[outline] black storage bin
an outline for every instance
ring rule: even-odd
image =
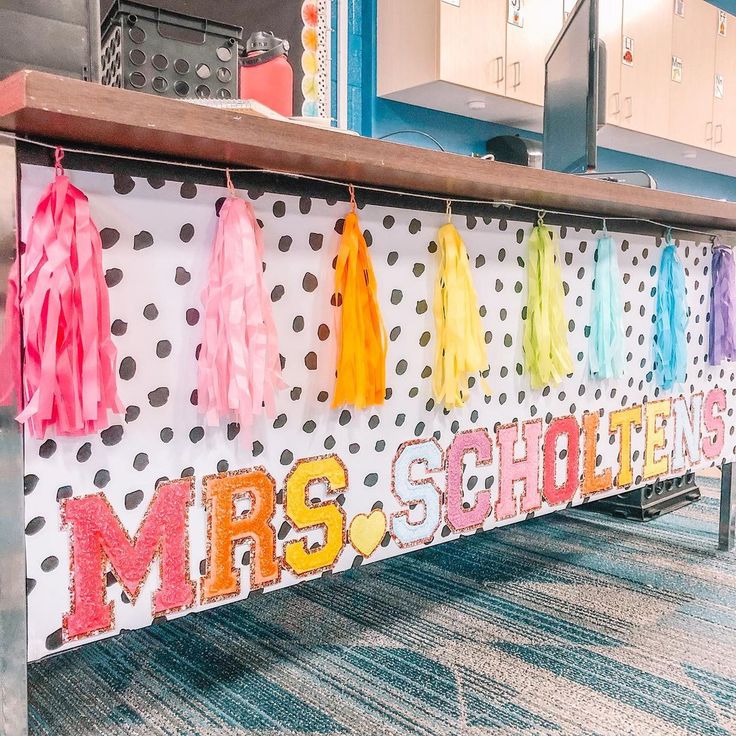
[[[102,57],[102,83],[174,98],[230,99],[238,96],[238,42],[242,37],[242,27],[190,16],[128,0],[117,0],[110,9],[103,24]]]
[[[35,69],[93,81],[99,81],[100,49],[100,0],[0,0],[0,80],[19,69]]]

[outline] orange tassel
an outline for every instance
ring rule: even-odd
[[[346,218],[337,257],[335,284],[336,302],[340,310],[340,326],[338,332],[337,374],[334,394],[333,407],[350,404],[360,409],[373,405],[383,404],[385,396],[385,366],[387,347],[386,335],[378,303],[376,279],[357,215],[354,209]]]

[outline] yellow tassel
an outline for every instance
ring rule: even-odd
[[[484,339],[484,335],[465,246],[459,233],[453,224],[448,223],[440,228],[438,235],[440,266],[435,287],[434,308],[437,336],[437,346],[433,384],[434,396],[438,402],[443,402],[448,409],[464,406],[469,394],[468,378],[471,374],[487,370],[489,366]],[[491,395],[486,383],[481,377],[481,385],[487,395]]]
[[[346,218],[336,261],[335,291],[340,312],[340,326],[338,333],[337,375],[334,394],[333,407],[349,404],[361,409],[368,406],[382,404],[385,397],[385,368],[387,340],[378,302],[376,281],[365,239],[362,233],[357,215],[354,210]]]
[[[559,247],[552,231],[540,222],[533,230],[529,239],[528,274],[528,300],[523,342],[526,365],[532,388],[538,389],[546,386],[559,384],[566,375],[572,374],[573,366],[567,340],[567,322],[564,310],[564,291],[561,272]]]

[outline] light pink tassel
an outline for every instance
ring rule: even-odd
[[[250,204],[236,196],[228,175],[229,195],[220,209],[218,228],[210,260],[208,284],[203,293],[204,318],[204,334],[199,358],[198,397],[199,408],[210,426],[216,426],[223,420],[239,422],[243,430],[241,434],[246,442],[254,417],[261,414],[273,415],[275,406],[275,391],[283,387],[277,335],[263,278],[263,244],[261,231]]]
[[[2,400],[7,400],[18,383],[17,350],[22,331],[24,354],[22,396],[25,405],[17,420],[26,424],[32,437],[42,439],[50,428],[57,435],[87,435],[108,427],[108,412],[122,413],[122,406],[118,398],[115,375],[116,353],[110,334],[109,300],[102,265],[101,237],[90,215],[88,198],[64,176],[62,165],[63,151],[56,149],[56,177],[43,194],[32,219],[21,264],[20,289],[17,267],[10,269],[5,343],[2,353],[3,362],[9,361],[16,380],[6,387]]]

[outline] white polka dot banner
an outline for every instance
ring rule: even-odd
[[[494,393],[486,397],[472,375],[466,404],[451,411],[437,404],[432,392],[436,345],[433,309],[438,233],[447,215],[374,205],[359,209],[361,232],[371,257],[387,342],[384,403],[362,410],[331,407],[335,382],[337,310],[334,267],[346,210],[345,202],[267,192],[254,186],[237,194],[251,203],[263,230],[263,282],[279,341],[279,363],[286,388],[276,395],[274,417],[254,416],[247,443],[237,422],[208,426],[198,396],[198,357],[203,338],[203,294],[225,188],[179,181],[75,171],[69,176],[86,195],[100,233],[103,270],[108,289],[118,388],[124,411],[110,427],[85,437],[25,437],[25,507],[29,645],[31,659],[153,623],[280,588],[564,508],[736,458],[733,400],[736,372],[731,364],[708,365],[710,244],[682,241],[679,246],[690,312],[687,330],[688,359],[686,379],[666,391],[657,386],[653,350],[655,303],[662,244],[657,237],[618,235],[624,374],[619,380],[590,378],[589,346],[596,233],[566,225],[550,227],[558,243],[566,337],[572,366],[557,386],[532,389],[524,369],[523,338],[528,298],[526,245],[531,225],[500,216],[454,215],[475,286],[481,334],[490,359],[488,382]],[[21,213],[24,233],[50,174],[48,167],[22,166]]]

